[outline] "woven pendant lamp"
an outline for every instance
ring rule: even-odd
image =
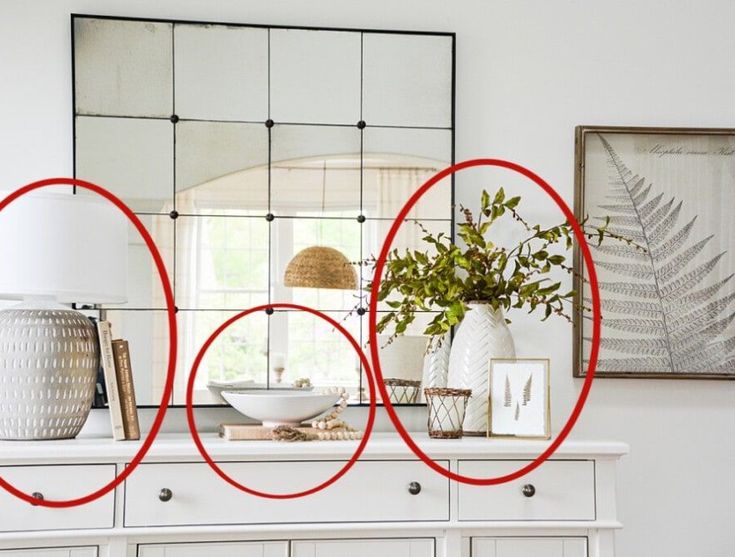
[[[288,287],[300,287],[352,290],[357,290],[357,273],[345,255],[333,248],[322,246],[311,246],[300,251],[291,259],[285,271],[284,284]]]

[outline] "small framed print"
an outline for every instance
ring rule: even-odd
[[[489,368],[488,437],[550,438],[550,364],[548,359],[491,359]]]

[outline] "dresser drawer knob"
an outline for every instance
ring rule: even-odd
[[[45,500],[44,499],[44,495],[40,492],[33,492],[31,496],[35,499],[41,501]],[[34,505],[36,504],[31,503]]]
[[[525,484],[522,488],[522,492],[524,496],[529,498],[534,496],[536,492],[536,487],[532,484]]]
[[[159,500],[163,502],[167,502],[171,500],[173,496],[173,494],[171,490],[167,488],[162,488],[164,489],[161,489],[158,496]]]
[[[409,483],[408,488],[409,493],[413,495],[417,495],[421,492],[422,488],[421,484],[418,482],[413,481]]]

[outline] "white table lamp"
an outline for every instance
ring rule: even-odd
[[[113,205],[100,197],[36,191],[15,200],[0,213],[0,299],[23,300],[20,304],[0,311],[0,439],[57,439],[75,437],[86,421],[93,399],[99,362],[99,350],[95,327],[86,316],[64,304],[124,303],[126,299],[127,253],[127,225],[125,216]],[[0,192],[0,200],[8,193]]]

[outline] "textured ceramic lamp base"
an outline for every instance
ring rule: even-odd
[[[59,309],[7,309],[0,312],[0,440],[32,440],[73,438],[79,433],[89,414],[94,394],[99,360],[99,351],[94,327],[88,318],[76,311],[60,307]]]

